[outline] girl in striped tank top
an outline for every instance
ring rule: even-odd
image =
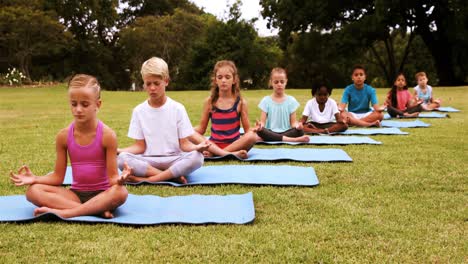
[[[114,210],[126,201],[128,193],[123,185],[130,172],[130,168],[126,166],[121,176],[118,175],[116,155],[117,151],[117,141],[115,132],[97,119],[97,112],[101,105],[99,84],[95,77],[82,74],[74,76],[69,83],[69,100],[74,121],[71,125],[61,130],[56,137],[56,149],[57,155],[54,171],[44,176],[35,176],[27,165],[22,166],[17,173],[10,173],[12,182],[18,186],[29,185],[26,194],[27,200],[39,207],[34,210],[34,215],[39,215],[50,212],[63,218],[67,218],[85,215],[99,215],[106,218],[112,218]],[[70,189],[62,188],[67,166],[67,155],[71,162],[73,182]]]
[[[257,140],[256,134],[249,130],[250,126],[248,116],[247,102],[240,94],[239,78],[236,66],[232,61],[223,60],[216,63],[213,71],[212,80],[211,95],[205,99],[200,123],[195,129],[199,134],[201,140],[211,119],[211,132],[210,141],[214,143],[204,154],[210,156],[212,155],[221,156],[231,153],[242,158],[247,158],[247,151],[250,150]],[[241,124],[246,133],[241,136],[239,130]]]

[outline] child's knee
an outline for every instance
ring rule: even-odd
[[[202,166],[204,162],[204,158],[203,154],[197,151],[192,151],[188,153],[188,154],[189,166],[188,170],[190,170],[191,171],[187,173],[189,173],[201,167],[203,167]]]
[[[192,155],[191,160],[193,160],[193,164],[196,169],[200,168],[203,164],[204,162],[204,158],[203,154],[197,151],[193,151],[190,153],[191,157]]]
[[[117,158],[118,169],[123,170],[124,164],[126,162],[128,163],[130,159],[131,156],[129,155],[132,155],[126,152],[120,152]]]
[[[123,204],[126,200],[128,196],[128,191],[125,186],[119,185],[116,184],[111,187],[111,191],[113,199],[112,200],[114,204],[115,202],[115,207],[117,207]]]
[[[381,111],[379,114],[379,121],[382,121],[384,119],[384,115]]]
[[[32,184],[27,188],[26,193],[25,195],[27,200],[32,203],[34,203],[34,202],[38,196],[39,196],[43,189],[43,185],[39,184]]]
[[[249,143],[254,143],[257,141],[257,137],[260,135],[256,135],[258,134],[251,131],[249,131],[243,136],[246,137],[247,137]]]

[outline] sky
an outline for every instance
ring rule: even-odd
[[[242,18],[248,20],[255,17],[259,19],[257,21],[254,25],[258,32],[260,36],[266,36],[277,35],[278,31],[268,29],[266,25],[267,23],[265,19],[261,15],[261,7],[258,0],[241,0],[242,4],[241,8]],[[221,19],[227,17],[228,11],[228,5],[232,5],[235,0],[189,0],[194,3],[199,7],[203,8],[205,12],[211,13]]]

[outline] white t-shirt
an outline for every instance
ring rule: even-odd
[[[184,106],[168,97],[165,104],[158,108],[151,107],[147,100],[135,107],[133,111],[128,133],[128,137],[138,140],[144,139],[146,143],[146,149],[143,155],[177,155],[181,153],[179,139],[192,135],[194,131]]]
[[[317,123],[325,123],[336,122],[335,118],[335,114],[339,112],[337,104],[333,99],[329,98],[325,104],[325,106],[323,112],[320,111],[319,106],[315,97],[307,102],[305,107],[303,113],[304,116],[308,116],[308,121],[316,122]]]

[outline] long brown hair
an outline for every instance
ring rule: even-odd
[[[212,80],[211,85],[211,104],[213,108],[214,106],[217,101],[219,97],[219,88],[216,83],[216,77],[217,71],[222,67],[226,67],[224,66],[230,67],[232,72],[233,78],[233,82],[234,82],[232,86],[231,91],[235,98],[236,98],[241,95],[240,94],[240,80],[237,69],[234,62],[229,60],[221,60],[216,63],[213,70],[211,80]]]
[[[401,76],[403,76],[405,79],[406,82],[406,78],[403,72],[399,72],[396,76],[394,80],[393,86],[392,87],[388,94],[389,94],[390,100],[391,100],[391,104],[393,107],[397,107],[398,103],[397,94],[398,87],[395,84],[396,80]],[[407,83],[403,88],[403,90],[407,90],[408,88]]]

